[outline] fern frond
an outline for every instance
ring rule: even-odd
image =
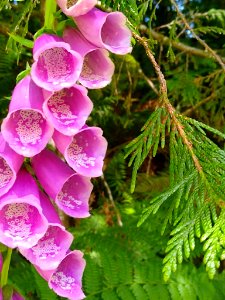
[[[131,290],[133,293],[136,299],[139,300],[137,299],[147,300],[149,299],[147,294],[145,290],[142,285],[134,284],[132,285],[131,286]]]
[[[128,286],[122,286],[124,285],[120,286],[117,290],[117,293],[119,297],[121,300],[125,300],[129,299],[132,300],[136,300],[135,296],[132,293]]]
[[[101,290],[101,287],[103,279],[102,275],[100,271],[99,265],[97,259],[96,260],[92,259],[91,260],[89,256],[87,259],[88,269],[91,271],[86,274],[85,273],[84,282],[84,286],[88,294],[94,294]],[[92,279],[95,278],[95,280]]]
[[[84,289],[87,296],[87,300],[95,300],[99,299],[110,300],[138,300],[159,299],[164,300],[179,299],[183,300],[202,299],[214,299],[219,300],[217,287],[220,282],[224,282],[222,276],[217,283],[217,280],[210,281],[202,268],[197,269],[193,266],[185,265],[177,271],[176,276],[172,276],[171,280],[167,284],[162,280],[161,267],[161,260],[149,247],[149,236],[144,229],[151,230],[149,226],[143,227],[143,235],[138,232],[134,236],[134,232],[138,230],[130,225],[126,228],[109,228],[103,235],[101,231],[93,234],[93,232],[85,233],[89,238],[88,244],[83,235],[77,239],[76,243],[86,245],[86,255],[87,264],[84,275]],[[202,214],[198,216],[194,215],[193,218],[201,220],[201,216],[208,213],[203,209]],[[193,224],[189,224],[187,231],[193,231]],[[224,297],[225,290],[220,290],[220,297]],[[159,240],[160,236],[152,228],[152,233],[156,235]],[[174,232],[174,237],[183,231],[180,225],[180,232]],[[93,264],[98,270],[98,276],[95,270],[93,274]],[[158,222],[152,220],[151,223],[158,227]],[[107,243],[109,251],[104,248]],[[96,249],[90,252],[90,247]],[[109,261],[110,268],[106,262]],[[89,287],[89,284],[96,288]],[[147,246],[148,251],[147,252],[145,246]],[[80,231],[78,227],[77,233]],[[130,236],[127,231],[130,231]]]

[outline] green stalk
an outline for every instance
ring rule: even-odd
[[[11,260],[12,250],[11,248],[8,248],[6,258],[4,259],[1,275],[1,288],[2,288],[7,284],[8,278],[8,274]]]
[[[55,15],[57,5],[55,0],[46,0],[45,3],[45,14],[44,27],[47,29],[54,29],[54,13]]]

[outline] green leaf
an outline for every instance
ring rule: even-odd
[[[16,83],[18,83],[20,81],[30,73],[30,69],[31,68],[27,69],[19,73],[16,78]]]
[[[14,33],[9,33],[9,36],[14,40],[23,46],[30,48],[33,48],[34,44],[34,42],[32,41],[17,35],[13,34]]]

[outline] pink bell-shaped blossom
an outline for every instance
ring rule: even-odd
[[[48,270],[55,269],[63,258],[64,258],[73,240],[73,235],[64,229],[66,228],[60,224],[61,222],[56,211],[51,202],[46,195],[40,192],[40,197],[42,209],[44,214],[48,221],[48,228],[44,236],[40,239],[36,245],[29,249],[20,249],[21,254],[27,258],[32,264],[37,265],[40,269],[44,270]]]
[[[91,89],[95,89],[104,87],[110,83],[114,72],[115,67],[113,63],[109,57],[109,54],[107,50],[99,48],[89,42],[83,36],[79,31],[69,27],[64,30],[63,38],[66,42],[70,44],[71,48],[81,54],[84,60],[82,71],[79,78],[79,82],[84,86]]]
[[[131,41],[131,32],[126,25],[126,18],[124,14],[120,12],[115,12],[107,13],[100,10],[96,8],[94,8],[86,14],[74,18],[75,21],[79,29],[84,36],[88,40],[95,45],[101,48],[105,48],[113,53],[122,55],[132,52]]]
[[[39,86],[47,90],[52,91],[58,91],[65,87],[68,88],[74,85],[79,77],[82,69],[83,60],[79,53],[72,50],[69,44],[64,42],[63,39],[55,35],[49,34],[43,34],[35,40],[33,51],[34,62],[31,69],[31,76],[34,82]]]
[[[36,175],[41,184],[46,192],[56,203],[60,209],[70,216],[77,218],[84,218],[89,216],[89,207],[88,202],[93,186],[91,183],[89,178],[81,176],[77,174],[65,163],[56,155],[52,152],[48,150],[44,150],[39,154],[32,158],[32,165]]]
[[[44,95],[45,101],[43,105],[43,111],[49,122],[51,122],[55,129],[66,135],[72,135],[78,132],[80,128],[84,125],[88,117],[92,110],[93,105],[90,99],[87,95],[87,90],[83,87],[79,85],[75,85],[69,89],[65,88],[59,91],[52,93],[44,90]]]
[[[9,190],[13,185],[16,179],[16,175],[20,168],[23,162],[23,156],[17,154],[16,152],[12,150],[3,138],[2,134],[0,132],[0,196],[1,196],[9,191]]]
[[[36,268],[39,273],[44,279],[48,281],[49,287],[58,295],[73,300],[81,300],[85,298],[85,296],[82,290],[82,279],[83,273],[86,263],[83,257],[83,252],[76,250],[69,252],[54,271],[44,271]]]
[[[52,126],[47,121],[42,111],[42,107],[44,99],[43,97],[42,90],[32,81],[30,76],[28,75],[19,82],[14,89],[9,108],[9,112],[7,116],[3,121],[1,129],[3,137],[14,151],[23,156],[31,157],[44,149],[52,135],[54,130]]]
[[[34,179],[26,170],[22,169],[18,174],[15,183],[8,193],[0,198],[0,242],[12,248],[18,247],[25,248],[33,247],[37,243],[39,239],[43,237],[48,227],[48,223],[47,220],[43,214],[40,202],[38,188]]]
[[[84,176],[97,177],[102,175],[103,161],[106,153],[107,147],[107,143],[106,139],[102,136],[103,132],[99,127],[89,127],[85,126],[78,133],[73,136],[65,136],[60,133],[56,131],[53,135],[53,139],[58,149],[64,156],[68,164],[78,173]]]
[[[63,12],[65,14],[68,16],[77,16],[85,14],[89,11],[97,4],[97,0],[57,0],[57,2],[59,6]]]

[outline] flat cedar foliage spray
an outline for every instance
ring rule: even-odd
[[[36,299],[45,300],[65,299],[78,300],[166,300],[225,299],[225,155],[224,149],[225,130],[224,115],[225,109],[225,5],[223,0],[156,1],[148,0],[97,1],[93,0],[26,0],[22,1],[0,0],[0,112],[1,122],[0,147],[0,300]]]

